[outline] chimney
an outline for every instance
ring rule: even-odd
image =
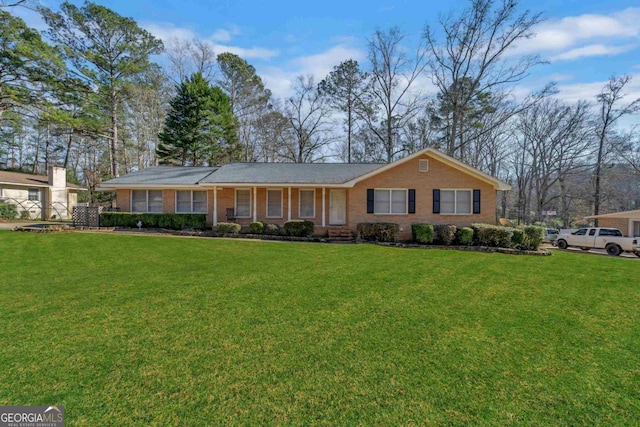
[[[56,188],[66,188],[66,169],[61,167],[49,166],[48,171],[48,183],[51,187]]]

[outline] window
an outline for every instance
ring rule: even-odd
[[[140,212],[163,213],[163,201],[162,190],[131,190],[131,212]]]
[[[423,159],[419,160],[419,172],[428,172],[429,163],[428,159]]]
[[[28,192],[28,200],[31,201],[39,201],[40,197],[40,191],[37,189],[29,189]]]
[[[299,190],[299,218],[315,218],[315,190]]]
[[[572,235],[586,235],[587,233],[587,229],[585,228],[581,229],[580,229],[572,233]]]
[[[251,189],[244,190],[236,189],[236,197],[235,216],[238,218],[249,218],[251,215]]]
[[[599,234],[599,236],[612,236],[621,237],[623,236],[621,231],[617,229],[600,229]]]
[[[206,213],[207,209],[207,196],[206,191],[192,191],[188,190],[184,191],[176,191],[176,213]]]
[[[374,214],[407,214],[407,189],[376,189],[374,193]]]
[[[471,214],[472,200],[472,194],[471,190],[440,190],[440,214]]]
[[[275,190],[271,190],[267,189],[267,218],[278,218],[282,217],[282,189]]]
[[[594,236],[596,233],[596,229],[591,229],[589,232],[589,236]]]

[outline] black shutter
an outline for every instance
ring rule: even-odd
[[[414,189],[409,189],[408,192],[408,213],[411,214],[415,214],[415,194],[416,190]]]
[[[370,214],[374,213],[374,189],[367,189],[367,213]]]
[[[434,189],[433,192],[433,213],[438,214],[440,213],[440,190],[438,189]]]
[[[479,189],[475,189],[474,191],[473,189],[473,214],[480,214],[481,212],[481,192]]]

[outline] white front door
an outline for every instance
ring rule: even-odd
[[[346,190],[330,190],[330,210],[329,225],[344,225],[346,222]]]

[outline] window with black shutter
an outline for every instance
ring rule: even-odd
[[[481,212],[481,192],[479,189],[475,189],[474,191],[473,189],[473,214],[480,214]]]
[[[433,192],[433,213],[439,214],[440,212],[440,190],[438,189],[434,189]]]
[[[374,189],[367,189],[367,213],[369,214],[373,214],[374,212]]]
[[[408,213],[411,214],[415,214],[416,210],[416,203],[415,199],[416,195],[416,190],[414,189],[409,189],[408,192]]]

